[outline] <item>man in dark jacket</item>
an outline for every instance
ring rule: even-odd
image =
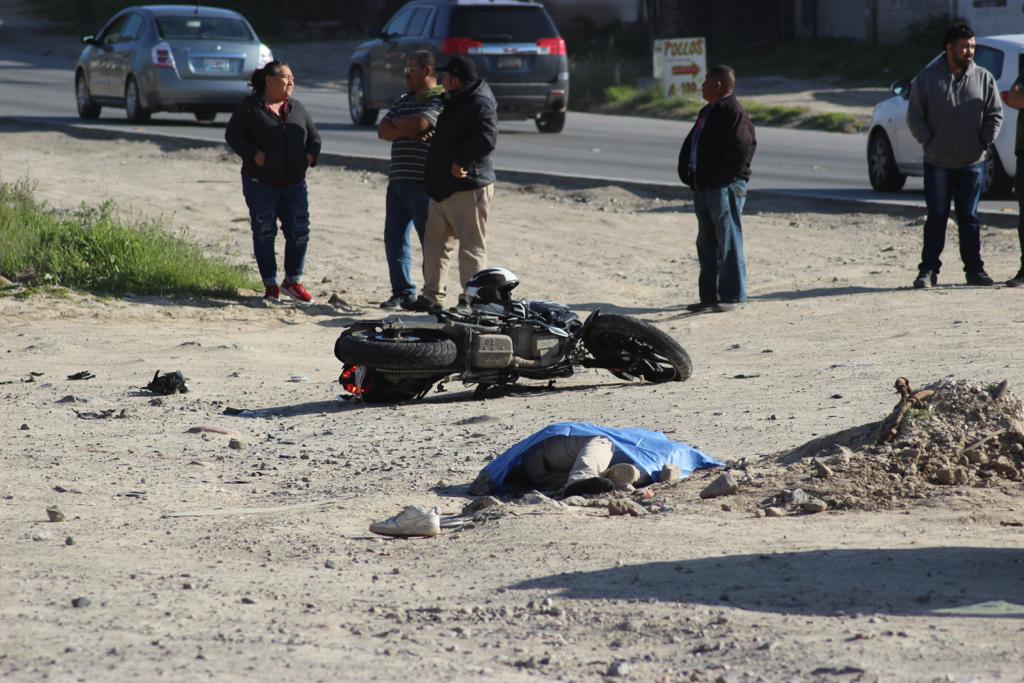
[[[435,131],[427,158],[424,180],[426,190],[431,199],[423,246],[423,268],[424,284],[422,294],[413,302],[402,306],[408,310],[426,311],[444,303],[450,256],[457,240],[459,244],[459,270],[462,287],[474,275],[487,267],[486,242],[486,223],[494,191],[495,174],[491,158],[497,139],[496,101],[487,83],[477,76],[472,60],[457,56],[437,70],[442,73],[447,102],[435,125]]]
[[[1000,96],[993,74],[974,64],[975,42],[974,32],[966,24],[956,23],[948,30],[944,38],[945,51],[922,70],[914,79],[908,101],[907,122],[910,132],[923,148],[924,191],[927,208],[921,261],[913,284],[914,288],[927,288],[937,284],[951,200],[956,208],[960,252],[967,284],[989,287],[995,283],[985,271],[981,255],[980,225],[977,212],[984,176],[984,160],[986,151],[996,138],[1003,118]]]
[[[685,140],[680,152],[678,170],[680,179],[693,189],[694,207],[698,222],[697,251],[700,270],[698,283],[699,301],[686,307],[691,312],[717,311],[724,312],[738,308],[746,299],[746,277],[741,220],[756,142],[754,127],[747,114],[734,96],[735,73],[729,66],[719,65],[710,68],[702,86],[702,96],[708,103],[699,113],[697,121]]]

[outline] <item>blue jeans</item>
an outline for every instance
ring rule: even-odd
[[[747,192],[747,181],[737,180],[723,187],[693,191],[694,207],[698,222],[698,233],[696,243],[700,271],[698,283],[700,303],[710,305],[721,302],[737,303],[746,301],[746,271],[743,247],[741,216]]]
[[[428,214],[429,199],[422,182],[395,180],[388,183],[386,195],[386,213],[384,235],[385,253],[389,271],[392,296],[415,298],[416,286],[412,280],[411,270],[412,258],[410,234],[413,226],[422,246]]]
[[[921,261],[918,270],[928,270],[938,273],[942,264],[940,256],[944,247],[946,228],[950,213],[950,200],[954,201],[958,230],[960,254],[966,273],[983,272],[984,265],[980,255],[980,226],[977,214],[984,174],[984,164],[980,163],[959,169],[947,169],[924,163],[924,187],[927,210],[927,218],[925,223]]]
[[[260,275],[265,286],[278,285],[275,252],[275,241],[278,228],[278,219],[285,238],[284,266],[286,278],[292,282],[301,282],[309,236],[309,217],[307,186],[304,180],[289,187],[274,187],[244,176],[242,180],[243,193],[249,209],[255,256]]]

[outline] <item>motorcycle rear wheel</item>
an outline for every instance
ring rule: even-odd
[[[588,329],[583,339],[584,346],[605,368],[622,379],[632,379],[637,375],[650,382],[685,381],[692,375],[693,365],[688,353],[674,338],[650,324],[632,317],[614,314],[601,314]]]
[[[405,330],[397,332],[374,326],[346,330],[338,339],[335,346],[335,355],[343,364],[364,366],[368,368],[427,371],[448,369],[457,358],[457,347],[454,340],[437,331],[424,329]]]

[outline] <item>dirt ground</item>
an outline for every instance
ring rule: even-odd
[[[320,302],[336,292],[355,309],[347,315],[327,307],[264,306],[257,300],[213,301],[83,295],[0,297],[0,617],[0,678],[7,680],[324,680],[535,681],[1020,680],[1024,650],[1024,494],[1019,483],[959,454],[980,431],[1002,425],[988,445],[1016,458],[1017,390],[1024,386],[1022,290],[963,286],[952,235],[939,288],[910,290],[921,239],[917,217],[837,212],[833,206],[751,196],[744,219],[752,301],[736,313],[691,315],[682,308],[696,297],[695,220],[689,203],[605,188],[585,190],[499,183],[489,228],[491,260],[518,273],[523,297],[563,300],[583,315],[598,308],[637,315],[676,336],[695,360],[693,379],[669,385],[633,385],[594,369],[536,391],[476,402],[460,384],[399,407],[374,407],[341,400],[332,342],[352,319],[380,316],[376,303],[387,296],[382,234],[385,178],[322,166],[310,178],[313,232],[306,280]],[[468,484],[490,458],[548,423],[567,420],[655,429],[737,466],[738,494],[704,501],[697,495],[718,472],[704,472],[675,486],[653,488],[656,515],[611,518],[602,507],[514,506],[430,540],[387,540],[368,534],[368,524],[413,503],[459,514]],[[214,253],[251,264],[249,231],[234,159],[216,149],[78,139],[62,133],[31,131],[0,124],[4,182],[30,176],[40,197],[57,209],[114,198],[125,211],[158,216]],[[961,422],[907,456],[915,431],[887,452],[861,450],[848,433],[804,449],[834,471],[827,487],[809,459],[795,460],[793,449],[821,437],[871,424],[888,415],[899,398],[892,384],[901,375],[918,387],[956,377]],[[986,228],[982,239],[989,272],[1004,280],[1017,270],[1016,232]],[[156,371],[183,370],[192,392],[158,400],[140,389]],[[843,504],[870,498],[874,479],[843,488],[870,458],[901,460],[874,468],[882,504]],[[785,504],[794,487],[830,501],[827,512],[804,514]],[[952,484],[936,484],[941,447],[953,471]],[[90,381],[65,379],[81,369],[96,374]],[[762,517],[770,503],[781,507],[782,518]],[[67,520],[47,521],[53,504]],[[923,474],[907,480],[914,457]]]

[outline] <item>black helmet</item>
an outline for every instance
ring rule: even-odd
[[[511,292],[519,283],[518,277],[509,270],[504,268],[489,268],[476,273],[466,284],[466,292],[469,304],[480,303],[489,304],[507,302],[512,301]]]

